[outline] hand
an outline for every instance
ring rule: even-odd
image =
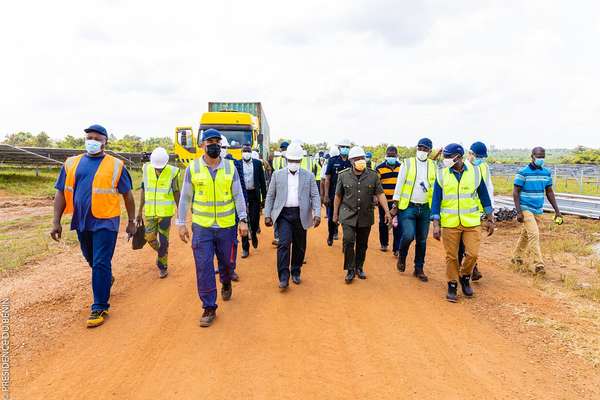
[[[434,220],[433,225],[433,238],[439,241],[440,241],[441,237],[441,230],[439,222],[440,221]]]
[[[488,236],[490,236],[494,233],[495,227],[495,222],[493,218],[489,218],[491,219],[486,220],[486,227],[488,234]]]
[[[52,239],[58,242],[61,238],[62,234],[62,225],[58,222],[54,222],[53,225],[50,235]]]
[[[316,228],[320,225],[321,219],[320,217],[316,217],[316,215],[313,219],[314,228]]]
[[[522,211],[519,211],[517,215],[517,221],[521,223],[525,222],[524,221],[524,217]]]
[[[563,220],[562,214],[560,212],[556,212],[554,218],[554,222],[558,225],[562,225],[564,221]]]
[[[330,200],[327,196],[323,196],[322,199],[322,201],[323,205],[328,206]]]
[[[180,239],[185,243],[188,243],[189,239],[190,241],[190,236],[186,225],[182,225],[178,227],[178,231]]]
[[[398,211],[397,206],[396,208],[395,203],[390,211],[390,215],[393,217],[397,215]]]
[[[143,225],[143,217],[140,213],[136,218],[136,226],[138,227],[142,225]]]
[[[137,229],[135,221],[129,221],[127,227],[126,226],[126,231],[128,235],[128,239],[129,239],[135,235]]]
[[[339,224],[339,215],[334,213],[332,217],[332,221],[336,224]]]
[[[391,225],[392,221],[392,217],[389,212],[387,212],[384,217],[384,221],[387,226]]]
[[[249,236],[248,235],[249,230],[248,229],[248,225],[246,222],[240,221],[238,225],[238,228],[240,236],[245,237]]]
[[[268,228],[269,227],[273,226],[273,222],[272,218],[268,217],[265,217],[265,224]]]

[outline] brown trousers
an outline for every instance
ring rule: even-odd
[[[540,238],[538,225],[540,217],[528,211],[523,211],[524,221],[522,227],[521,234],[513,253],[513,260],[522,262],[525,255],[529,252],[532,254],[533,258],[534,267],[544,266],[540,244]]]
[[[473,268],[477,261],[479,251],[481,236],[480,238],[481,226],[466,228],[468,227],[459,226],[455,228],[442,228],[442,239],[446,254],[447,277],[448,281],[458,281],[460,276],[471,275]],[[458,261],[458,254],[461,237],[465,247],[465,257],[461,268]]]

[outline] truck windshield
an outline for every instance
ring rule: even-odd
[[[252,144],[252,131],[248,130],[220,130],[223,135],[228,139],[229,144],[231,148],[240,148],[244,144]],[[203,134],[201,130],[199,137]]]

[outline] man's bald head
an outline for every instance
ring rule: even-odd
[[[542,147],[538,147],[540,146],[533,148],[531,153],[532,157],[539,158],[545,158],[545,149]]]

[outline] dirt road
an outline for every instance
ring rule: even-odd
[[[518,327],[518,323],[502,317],[500,302],[533,303],[546,301],[520,284],[517,274],[496,267],[492,251],[487,254],[484,281],[476,286],[477,298],[451,305],[444,300],[445,278],[441,245],[431,239],[427,260],[430,283],[420,283],[408,273],[398,274],[392,254],[379,252],[376,226],[372,232],[366,266],[368,279],[347,285],[343,282],[341,240],[329,249],[325,243],[326,226],[309,233],[308,262],[303,271],[303,282],[284,293],[278,292],[275,268],[275,250],[270,244],[273,231],[263,228],[260,246],[248,259],[239,261],[240,282],[235,284],[232,302],[219,302],[218,318],[212,327],[204,330],[197,325],[201,310],[197,295],[191,249],[173,236],[169,278],[160,281],[151,265],[154,257],[149,249],[134,253],[126,250],[122,240],[114,268],[117,279],[109,322],[94,330],[85,329],[86,304],[81,304],[81,311],[53,336],[38,344],[28,362],[18,360],[13,370],[12,399],[390,399],[539,399],[600,398],[598,371],[544,343],[536,343]],[[55,304],[48,309],[57,320],[65,311]],[[45,327],[29,326],[30,335]],[[488,239],[483,248],[493,248]]]

